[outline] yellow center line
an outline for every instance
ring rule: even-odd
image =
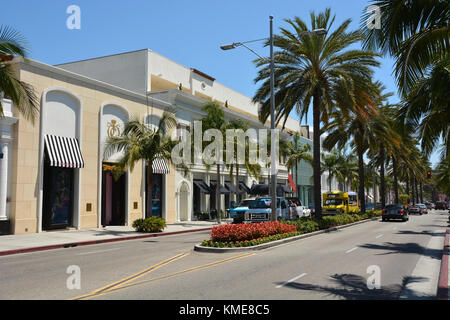
[[[248,253],[214,262],[203,265],[194,267],[166,275],[151,279],[138,282],[124,286],[122,285],[113,288],[113,289],[102,292],[86,297],[86,299],[96,298],[104,295],[117,292],[122,290],[127,289],[148,283],[160,280],[165,279],[171,278],[179,275],[201,270],[208,268],[237,260],[251,256],[255,255],[257,253]]]
[[[168,264],[184,257],[190,253],[182,253],[175,256],[160,262],[150,267],[140,271],[132,275],[119,280],[102,287],[83,295],[72,298],[69,300],[78,300],[82,299],[109,291],[114,289],[139,278],[156,270]]]

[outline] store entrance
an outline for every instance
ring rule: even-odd
[[[74,175],[74,169],[57,167],[51,167],[47,161],[44,166],[43,205],[43,219],[42,224],[43,230],[63,229],[72,226],[73,215]]]
[[[114,166],[103,164],[102,183],[102,209],[101,222],[102,226],[121,226],[125,225],[126,183],[126,173],[119,176],[114,176]]]

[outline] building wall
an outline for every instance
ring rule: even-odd
[[[20,72],[20,79],[33,86],[38,97],[42,99],[45,91],[54,88],[60,88],[72,93],[81,100],[81,149],[85,164],[84,169],[80,169],[81,190],[79,207],[80,219],[77,227],[81,229],[99,227],[98,220],[98,164],[101,159],[99,152],[99,115],[101,106],[107,103],[115,103],[125,106],[128,110],[131,116],[143,117],[147,110],[142,100],[119,93],[54,72],[49,71],[47,67],[40,68],[40,66],[24,64]],[[13,155],[14,160],[12,168],[11,201],[10,205],[12,228],[13,234],[33,233],[38,231],[39,167],[40,133],[40,118],[35,119],[34,124],[24,119],[20,114],[15,112],[20,121],[15,125]],[[130,197],[128,205],[129,215],[129,223],[143,215],[142,165],[137,165],[130,175]],[[166,176],[167,195],[174,194],[174,173]],[[175,222],[175,210],[171,202],[167,200],[167,222]],[[92,211],[88,212],[87,207],[88,202],[92,207]],[[162,113],[161,109],[155,108],[155,113]],[[138,202],[138,209],[134,209],[134,202]]]

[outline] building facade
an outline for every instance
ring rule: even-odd
[[[198,213],[209,212],[215,207],[211,189],[218,182],[214,171],[202,166],[194,166],[187,174],[165,161],[156,161],[150,169],[143,163],[117,177],[113,174],[120,154],[104,156],[104,143],[108,137],[120,135],[128,119],[139,119],[152,126],[156,125],[165,110],[173,110],[180,128],[192,128],[194,121],[204,117],[202,106],[211,100],[223,106],[227,120],[241,118],[253,128],[265,128],[258,120],[258,105],[253,103],[251,99],[219,83],[212,77],[198,70],[183,66],[152,51],[147,49],[53,66],[30,60],[16,64],[19,79],[33,86],[40,100],[39,116],[33,123],[24,119],[6,98],[4,104],[5,116],[1,118],[0,197],[0,221],[3,233],[22,234],[69,228],[82,229],[113,225],[131,225],[134,220],[145,217],[146,205],[146,170],[152,170],[154,175],[151,215],[163,217],[168,223],[196,220]],[[239,169],[239,188],[235,189],[236,180],[232,181],[227,170],[223,166],[220,183],[222,187],[221,208],[228,207],[230,200],[238,200],[248,196],[248,190],[253,184],[268,183],[268,169],[264,168],[261,179],[252,178],[243,168]],[[277,183],[285,190],[289,189],[288,170],[281,164]],[[289,118],[281,138],[286,138],[298,129],[298,121]],[[230,191],[238,194],[238,199],[230,199]],[[181,130],[174,130],[173,137],[177,136]]]

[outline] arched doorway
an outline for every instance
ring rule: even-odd
[[[189,207],[190,209],[189,202],[189,187],[187,183],[183,182],[179,190],[179,212],[178,216],[180,221],[189,221]]]

